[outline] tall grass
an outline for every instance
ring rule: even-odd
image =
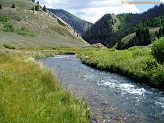
[[[78,55],[81,59],[83,63],[87,64],[93,67],[95,67],[102,70],[106,70],[112,72],[116,72],[126,76],[141,83],[145,83],[150,85],[154,87],[160,88],[164,88],[164,65],[160,64],[155,60],[151,54],[151,50],[150,48],[146,48],[140,49],[134,47],[127,50],[118,50],[110,49],[106,50],[102,49],[88,49],[84,50],[80,53]]]
[[[90,113],[88,109],[87,104],[83,103],[80,99],[76,99],[68,92],[62,89],[61,85],[58,82],[51,71],[45,68],[41,65],[35,63],[27,62],[24,58],[16,56],[12,56],[0,54],[0,122],[3,123],[25,123],[23,122],[30,123],[85,123],[89,122],[88,118],[89,120]]]

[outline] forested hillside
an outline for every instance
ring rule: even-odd
[[[89,28],[93,25],[93,24],[84,20],[81,20],[81,19],[66,11],[62,9],[47,9],[59,17],[72,26],[75,31],[81,35]]]
[[[160,5],[150,9],[145,12],[140,14],[136,14],[128,13],[119,14],[115,17],[119,18],[120,24],[117,31],[111,31],[114,29],[111,25],[115,24],[116,20],[112,20],[110,16],[109,17],[105,17],[106,15],[103,17],[90,28],[83,36],[83,37],[87,42],[92,43],[101,43],[111,48],[112,47],[117,44],[118,44],[117,47],[119,49],[124,49],[132,46],[139,45],[139,46],[146,45],[150,44],[152,40],[156,37],[160,37],[162,28],[164,25],[164,5]],[[130,39],[126,38],[126,42],[123,42],[122,43],[122,39],[126,36],[130,37],[128,38]],[[157,27],[160,28],[161,26],[161,29],[160,30],[156,30]],[[150,32],[150,28],[151,29],[154,28],[155,30],[151,30],[151,34]],[[126,46],[124,46],[125,44],[126,43]],[[133,35],[131,34],[134,33]],[[137,32],[137,36],[136,34]],[[138,35],[139,33],[139,37]]]
[[[112,25],[113,26],[115,22],[116,24],[116,20],[113,20],[112,16],[110,15],[112,14],[107,14],[105,15],[100,19],[88,30],[82,35],[83,39],[87,41],[87,42],[91,44],[98,43],[102,43],[104,45],[108,46],[109,44],[109,43],[113,43],[108,41],[112,40],[112,37],[114,33]],[[114,44],[111,44],[112,45]]]

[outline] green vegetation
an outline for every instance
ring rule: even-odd
[[[6,22],[10,21],[10,16],[6,15],[0,15],[0,22]]]
[[[127,50],[123,50],[107,49],[109,50],[101,49],[91,49],[83,50],[83,51],[79,53],[79,57],[81,58],[82,62],[91,66],[102,70],[106,70],[112,72],[116,72],[126,76],[141,83],[144,83],[157,88],[164,88],[164,64],[160,64],[155,60],[151,54],[151,49],[147,47],[148,48],[144,48],[140,49],[135,47],[132,47]]]
[[[83,103],[80,99],[76,99],[68,92],[62,89],[61,85],[57,81],[53,73],[45,68],[41,65],[37,64],[31,62],[30,58],[26,58],[15,56],[10,55],[0,54],[0,123],[20,123],[24,122],[29,123],[51,123],[55,122],[62,123],[85,123],[89,122],[90,112],[88,108],[87,104]]]
[[[3,44],[4,47],[10,49],[15,49],[15,47],[8,44]]]
[[[45,5],[44,5],[42,10],[45,12],[47,12],[47,9]]]
[[[6,32],[17,32],[19,34],[24,36],[25,35],[33,37],[36,35],[33,31],[30,31],[27,27],[23,26],[22,26],[20,29],[16,30],[11,22],[10,23],[11,17],[7,15],[0,15],[0,22],[2,22],[4,26],[3,26],[2,30]],[[21,19],[21,18],[17,16],[13,16],[15,17],[12,17],[12,19],[16,19],[18,21],[22,20]]]
[[[152,54],[156,60],[160,63],[163,63],[164,61],[164,38],[159,39],[161,40],[155,42],[152,47],[151,50],[152,50]]]
[[[39,11],[40,7],[38,3],[35,7],[35,10],[38,11]]]
[[[14,30],[15,30],[13,25],[9,22],[7,23],[5,23],[4,26],[3,31],[8,32],[14,32]]]
[[[33,37],[35,36],[35,33],[34,32],[29,30],[28,28],[23,26],[24,27],[21,27],[18,31],[17,29],[18,34],[23,35],[25,35]]]
[[[147,21],[142,21],[134,26],[131,30],[130,32],[134,32],[139,29],[143,29],[150,28],[160,27],[163,26],[164,22],[164,16],[162,16],[164,15],[160,16],[146,20]]]

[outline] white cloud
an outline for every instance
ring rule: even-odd
[[[63,9],[68,11],[84,20],[89,21],[94,23],[95,22],[103,16],[104,14],[109,13],[116,13],[114,14],[122,13],[126,13],[130,12],[133,13],[140,12],[140,10],[135,7],[137,6],[133,5],[121,4],[121,1],[123,0],[87,0],[89,1],[83,0],[39,0],[41,5],[46,5],[47,8]],[[82,14],[77,14],[79,13],[84,13]]]

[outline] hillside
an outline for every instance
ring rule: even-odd
[[[109,44],[110,39],[111,41],[112,39],[112,35],[113,37],[114,32],[118,30],[119,24],[117,17],[113,14],[107,14],[105,15],[101,18],[88,30],[82,35],[83,39],[87,41],[88,43],[92,44],[97,43],[101,43],[106,46],[113,45],[114,45],[113,42],[110,42],[112,44]]]
[[[58,17],[50,12],[49,11],[45,12],[43,11],[41,6],[39,4],[39,10],[37,11],[35,10],[36,4],[33,2],[29,0],[0,0],[0,4],[2,7],[0,10],[0,37],[1,35],[0,42],[0,47],[3,48],[3,45],[6,44],[11,45],[17,48],[46,48],[58,46],[67,47],[75,47],[88,46],[89,44],[87,43],[80,37],[74,31],[68,24]],[[15,7],[11,8],[14,3]]]
[[[155,28],[164,26],[164,5],[162,4],[160,5],[155,7],[148,10],[147,11],[140,14],[136,14],[128,13],[119,14],[111,18],[111,17],[104,18],[106,17],[104,16],[97,22],[85,33],[82,36],[87,42],[92,43],[101,43],[110,48],[112,47],[116,47],[116,44],[119,44],[118,49],[123,49],[136,45],[143,46],[141,45],[146,45],[150,44],[154,37],[152,36],[151,29],[153,30]],[[134,39],[136,38],[133,33],[135,33],[139,31],[141,33],[138,39]],[[150,39],[148,42],[147,38],[151,38]],[[107,15],[111,15],[112,17],[112,14],[105,14]],[[153,33],[157,31],[159,30],[155,30]],[[155,35],[155,37],[160,37],[156,35]],[[133,38],[133,41],[131,40],[132,41],[129,40]],[[143,34],[144,31],[147,32]],[[128,40],[123,40],[125,39],[130,39]],[[149,34],[145,34],[147,33],[151,33]],[[114,21],[113,22],[113,23],[110,22]],[[101,31],[102,35],[100,33]],[[113,25],[114,23],[114,27]]]
[[[93,24],[84,20],[81,20],[81,19],[66,11],[62,9],[47,9],[62,19],[66,22],[71,25],[74,30],[81,35],[89,28],[93,25]]]
[[[132,33],[122,38],[120,42],[114,46],[115,48],[120,49],[126,49],[132,46],[136,46],[136,45],[132,43],[134,42],[132,42],[134,38],[135,36],[136,38],[136,33]],[[155,28],[149,29],[150,38],[152,41],[155,36],[157,31],[158,32],[160,28],[161,27],[157,27]],[[142,44],[138,44],[138,46],[145,46]]]

